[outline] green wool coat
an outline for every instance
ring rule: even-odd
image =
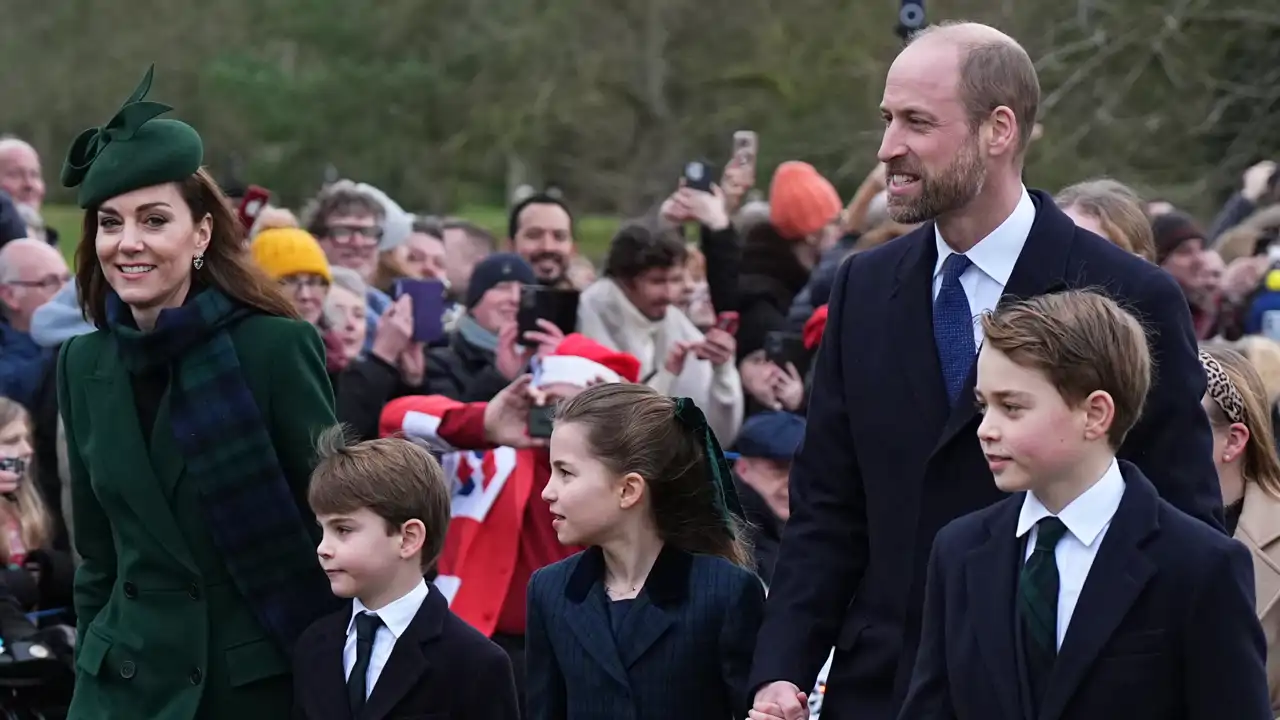
[[[168,391],[160,403],[149,447],[144,443],[128,373],[119,360],[114,338],[101,330],[66,342],[58,362],[59,404],[66,430],[76,548],[83,559],[75,580],[75,608],[78,616],[77,679],[70,720],[222,720],[276,720],[289,717],[292,698],[289,659],[268,635],[238,591],[216,548],[202,509],[200,489],[185,480],[184,461],[170,429]],[[314,440],[321,430],[336,423],[332,389],[326,373],[323,346],[315,328],[301,321],[254,315],[229,330],[249,388],[258,405],[305,522],[318,535],[306,498],[306,487],[315,462]]]

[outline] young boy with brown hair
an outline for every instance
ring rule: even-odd
[[[324,532],[317,552],[335,595],[351,599],[351,606],[315,622],[299,639],[295,652],[295,718],[344,720],[420,716],[456,720],[518,720],[518,704],[510,661],[505,652],[452,613],[443,594],[425,582],[422,574],[440,555],[450,518],[451,496],[440,464],[424,449],[404,439],[384,438],[348,446],[341,427],[332,429],[319,439],[320,460],[311,478],[308,500]]]
[[[1255,616],[1251,559],[1244,546],[1163,501],[1137,466],[1114,456],[1140,415],[1151,378],[1151,358],[1140,322],[1105,296],[1090,291],[1070,291],[1002,304],[981,319],[985,338],[977,362],[976,399],[984,415],[977,434],[999,489],[1016,494],[995,505],[953,521],[937,534],[928,567],[921,646],[900,720],[1011,720],[1034,717],[1070,720],[1177,718],[1188,720],[1270,720],[1263,635]]]

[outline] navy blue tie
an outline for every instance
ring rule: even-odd
[[[942,270],[942,284],[933,306],[933,328],[944,380],[949,399],[953,405],[964,385],[973,363],[976,351],[973,329],[973,317],[966,294],[960,282],[960,276],[972,264],[968,257],[954,253],[945,259]]]

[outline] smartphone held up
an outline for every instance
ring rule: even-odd
[[[410,297],[413,309],[413,341],[432,345],[444,337],[444,316],[446,308],[446,288],[441,280],[426,280],[403,278],[396,281],[393,287],[393,294],[395,299],[406,295]]]

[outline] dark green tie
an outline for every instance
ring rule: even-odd
[[[1056,546],[1066,532],[1066,527],[1058,518],[1050,516],[1037,522],[1036,542],[1032,554],[1022,568],[1019,584],[1017,608],[1022,630],[1025,659],[1034,708],[1038,712],[1056,659],[1057,617],[1059,586],[1059,577],[1055,554]]]
[[[364,612],[355,617],[355,625],[357,634],[356,649],[357,657],[347,683],[352,718],[359,718],[366,702],[367,674],[370,666],[374,637],[382,621],[376,614]]]

